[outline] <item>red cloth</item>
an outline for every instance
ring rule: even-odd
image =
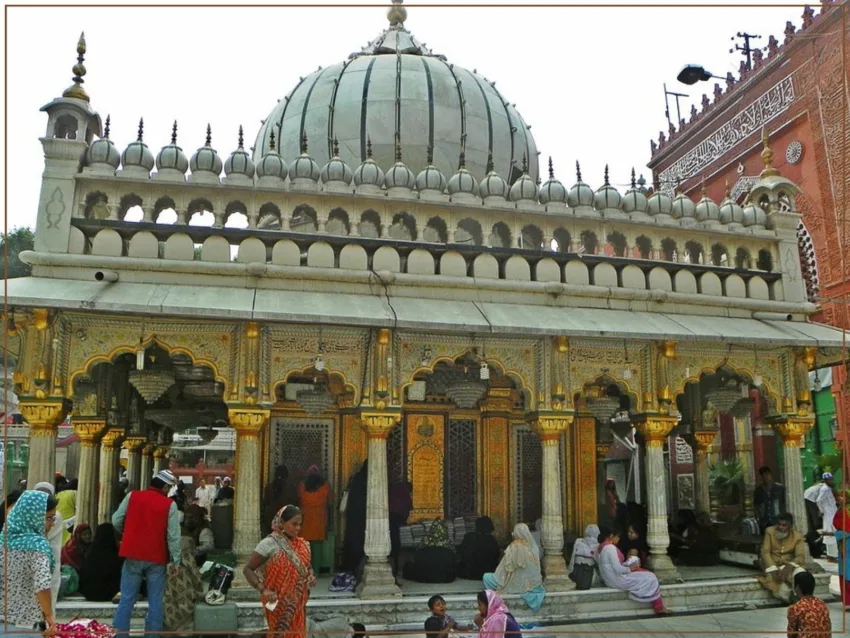
[[[128,502],[120,550],[120,557],[150,562],[164,565],[168,563],[167,531],[169,510],[173,502],[159,490],[152,488],[142,491],[133,491]]]
[[[61,553],[61,564],[70,566],[79,572],[82,567],[83,561],[85,553],[91,544],[91,539],[87,542],[83,542],[82,537],[83,532],[91,529],[88,524],[83,523],[75,527],[71,539],[67,541],[62,548]]]

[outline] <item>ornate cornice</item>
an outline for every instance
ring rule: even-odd
[[[131,453],[140,451],[142,447],[148,443],[147,438],[143,436],[132,436],[126,438],[123,443],[122,447],[127,450]]]
[[[105,432],[101,440],[101,445],[103,448],[116,449],[119,447],[118,441],[124,437],[125,430],[121,428],[112,428]]]
[[[802,443],[805,436],[815,423],[815,417],[811,416],[802,416],[785,415],[767,419],[770,424],[779,434],[783,442],[786,447],[799,447]]]
[[[709,452],[719,432],[719,429],[705,429],[701,430],[695,430],[693,434],[694,440],[695,441],[698,454],[705,454]]]
[[[538,413],[530,415],[529,424],[532,429],[539,437],[543,445],[558,445],[562,434],[566,432],[574,421],[575,415],[572,413],[563,412],[561,413]]]
[[[267,409],[253,407],[239,406],[239,407],[228,407],[228,417],[230,426],[237,432],[238,439],[258,439],[260,434],[270,418],[271,410]]]
[[[645,439],[648,447],[663,447],[664,442],[678,422],[679,417],[659,414],[643,414],[635,416],[635,425],[637,429]]]
[[[393,411],[364,411],[359,414],[360,425],[367,434],[370,439],[384,439],[388,438],[392,430],[402,417],[401,412]]]
[[[168,453],[170,448],[170,446],[165,445],[161,445],[156,447],[153,454],[154,458],[160,459],[168,457]]]
[[[94,447],[101,434],[105,431],[107,426],[105,418],[89,417],[72,417],[72,425],[75,432],[79,438],[83,447]]]
[[[30,401],[20,401],[19,409],[25,420],[30,426],[30,436],[55,436],[57,428],[65,419],[71,407],[71,402],[63,398],[57,399]]]

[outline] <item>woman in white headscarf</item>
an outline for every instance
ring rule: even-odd
[[[538,611],[542,605],[545,597],[545,590],[542,583],[542,575],[539,555],[540,551],[538,546],[526,524],[520,523],[513,530],[513,540],[506,550],[495,572],[484,574],[483,583],[487,590],[496,591],[501,595],[508,594],[519,594],[529,607],[534,611]]]
[[[47,535],[47,539],[54,557],[51,587],[53,609],[55,614],[61,582],[61,553],[63,545],[63,538],[66,527],[65,522],[57,509],[55,516],[55,520]],[[48,494],[55,497],[55,489],[54,485],[48,482],[40,482],[35,485],[34,489]]]
[[[577,560],[578,559],[579,564],[585,564],[594,566],[594,573],[591,587],[598,585],[600,581],[599,571],[595,569],[597,563],[599,542],[598,537],[600,533],[599,527],[594,524],[589,524],[585,530],[584,537],[577,539],[574,544],[568,568],[568,574],[572,574]]]

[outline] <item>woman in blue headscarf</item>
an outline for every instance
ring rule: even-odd
[[[32,490],[23,493],[8,516],[5,527],[0,537],[0,569],[5,568],[5,573],[0,580],[0,615],[6,614],[2,622],[5,627],[4,633],[39,635],[36,626],[43,621],[46,625],[46,634],[52,633],[55,625],[51,588],[54,556],[46,536],[54,522],[57,504],[56,499],[47,493]]]

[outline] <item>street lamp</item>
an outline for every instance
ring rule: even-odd
[[[701,81],[707,81],[712,78],[724,80],[725,78],[711,74],[702,66],[689,64],[684,67],[677,76],[677,80],[683,84],[691,86]]]

